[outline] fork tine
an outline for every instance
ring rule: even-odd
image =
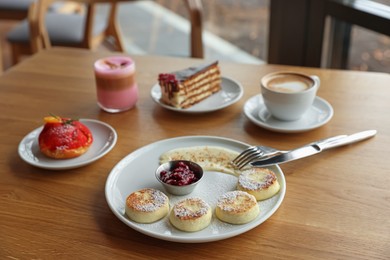
[[[258,147],[254,146],[252,146],[245,150],[232,161],[233,165],[234,165],[240,169],[253,160],[259,157],[263,154],[263,151],[259,150]]]
[[[254,157],[256,157],[263,153],[258,150],[255,150],[250,153],[248,153],[235,163],[238,165],[245,163],[245,162],[250,160]]]
[[[235,165],[240,169],[241,169],[249,163],[256,159],[257,159],[263,155],[263,152],[258,150],[258,151],[255,152],[250,155],[249,155],[244,158],[239,162]]]
[[[237,163],[247,156],[257,151],[257,148],[254,146],[252,146],[246,149],[242,152],[232,161],[234,165],[235,164]]]

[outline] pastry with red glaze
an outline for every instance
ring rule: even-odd
[[[67,118],[63,118],[55,116],[44,117],[45,124],[40,134],[38,139],[40,151],[48,157],[56,159],[65,159],[77,157],[85,153],[91,145],[93,141],[93,137],[91,132],[88,127],[80,122],[80,121]]]

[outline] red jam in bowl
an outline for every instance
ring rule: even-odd
[[[180,161],[176,164],[169,170],[168,171],[164,170],[160,172],[160,178],[163,182],[171,185],[182,186],[191,184],[199,180],[199,178],[196,173],[192,170],[190,168],[185,162],[181,161]]]

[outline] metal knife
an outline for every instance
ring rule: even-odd
[[[337,138],[334,140],[323,142],[322,141],[313,143],[290,151],[286,153],[281,154],[261,160],[256,161],[249,164],[255,167],[259,167],[271,165],[284,163],[306,157],[319,153],[325,150],[349,144],[364,140],[371,137],[375,136],[377,132],[376,130],[368,130],[366,131],[360,132],[346,136],[341,138]]]

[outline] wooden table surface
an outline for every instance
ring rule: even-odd
[[[390,136],[390,78],[388,74],[330,70],[268,65],[247,65],[221,62],[222,74],[243,83],[245,93],[241,100],[228,108],[211,113],[192,115],[169,111],[156,104],[150,97],[150,89],[155,84],[158,73],[176,70],[203,62],[196,59],[166,57],[134,56],[141,97],[135,109],[122,113],[111,114],[101,111],[96,104],[95,84],[92,65],[95,60],[113,54],[62,48],[53,48],[30,58],[4,73],[0,79],[1,142],[0,179],[0,259],[46,259],[75,257],[85,259],[143,259],[224,258],[261,259],[261,257],[299,259],[390,259],[390,167],[389,158]],[[312,157],[281,165],[288,185],[283,204],[267,221],[247,232],[229,239],[207,243],[180,243],[164,241],[141,234],[122,223],[109,209],[104,194],[106,180],[112,168],[123,158],[134,150],[159,140],[179,136],[200,135],[221,136],[252,144],[262,144],[287,149],[333,135],[348,134],[367,129],[378,129],[377,136],[367,141],[328,151]],[[287,134],[268,131],[253,124],[243,114],[244,103],[251,97],[259,93],[259,80],[266,73],[284,69],[289,69],[318,75],[322,82],[318,95],[329,101],[336,112],[330,122],[319,128],[305,133]],[[103,121],[114,127],[118,134],[118,142],[112,151],[93,164],[72,170],[52,171],[34,167],[24,162],[18,155],[18,146],[23,137],[43,123],[42,118],[50,113],[77,118],[89,118]]]

